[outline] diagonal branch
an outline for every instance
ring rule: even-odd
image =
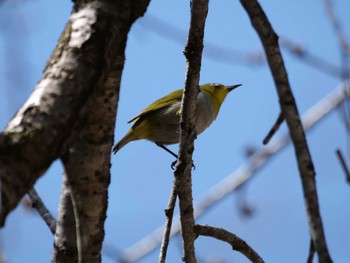
[[[48,63],[41,80],[30,97],[0,135],[0,226],[4,225],[8,213],[14,209],[20,200],[31,188],[35,182],[48,168],[55,159],[68,148],[81,127],[86,113],[84,107],[86,103],[95,90],[102,85],[116,56],[118,47],[125,46],[125,41],[119,37],[129,30],[134,21],[145,12],[149,0],[138,1],[137,4],[126,0],[110,1],[104,0],[96,1],[77,1],[72,15]]]
[[[340,149],[337,149],[336,152],[336,154],[341,165],[345,174],[346,179],[347,183],[349,183],[350,185],[350,171],[348,165],[347,165],[344,157]]]
[[[291,89],[278,42],[278,38],[260,5],[256,0],[240,0],[246,10],[251,20],[251,22],[258,34],[264,47],[279,97],[281,111],[286,121],[295,151],[302,183],[306,208],[308,216],[309,226],[311,237],[318,255],[320,262],[332,262],[327,247],[322,221],[320,214],[315,178],[315,172],[313,164],[298,111]]]
[[[29,190],[28,195],[32,203],[32,205],[38,212],[41,217],[47,225],[49,228],[52,234],[54,235],[56,231],[56,221],[55,219],[46,207],[42,201],[39,195],[35,189],[34,186],[33,188]]]

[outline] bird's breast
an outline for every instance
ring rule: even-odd
[[[196,129],[197,135],[198,135],[203,132],[206,128],[210,126],[210,124],[214,121],[215,117],[215,111],[211,96],[203,92],[200,92],[197,97],[196,112]]]

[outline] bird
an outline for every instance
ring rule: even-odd
[[[157,100],[144,109],[142,112],[127,122],[129,123],[134,123],[126,134],[113,148],[113,153],[115,154],[128,143],[139,140],[144,139],[151,141],[177,158],[177,155],[167,148],[165,145],[175,144],[179,142],[179,132],[180,110],[183,92],[183,89],[179,89]],[[195,129],[196,135],[201,134],[204,130],[210,126],[213,121],[217,118],[220,108],[228,93],[240,86],[241,84],[226,86],[222,84],[214,83],[207,83],[209,84],[200,85],[198,95],[196,99],[195,122]],[[171,165],[173,166],[175,162]]]

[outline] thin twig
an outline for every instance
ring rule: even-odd
[[[40,197],[34,187],[29,190],[28,195],[32,203],[32,205],[38,212],[41,217],[47,225],[49,228],[52,234],[54,235],[56,231],[56,223],[57,223],[55,219],[46,207],[44,203],[42,201]]]
[[[172,189],[168,203],[168,205],[166,209],[165,208],[166,222],[161,247],[159,258],[159,263],[165,263],[167,251],[169,243],[170,236],[173,219],[174,210],[176,202],[177,196],[177,190],[176,185],[174,182]]]
[[[252,261],[250,262],[258,263],[262,263],[264,262],[262,258],[243,240],[234,234],[231,233],[224,229],[205,225],[201,225],[197,224],[196,226],[195,224],[195,231],[197,235],[208,236],[213,237],[219,240],[229,243],[232,247],[232,249],[238,251]]]
[[[342,153],[340,149],[337,149],[336,152],[338,158],[342,167],[346,177],[346,181],[350,184],[350,172]]]
[[[335,14],[333,6],[331,0],[324,0],[325,5],[327,13],[336,36],[340,46],[343,52],[349,55],[350,55],[350,46],[342,30],[340,21],[338,19]]]
[[[279,128],[280,126],[283,122],[284,118],[282,113],[280,113],[275,123],[269,132],[266,136],[263,141],[263,144],[266,145],[270,140]]]
[[[241,0],[241,2],[247,12],[256,31],[259,36],[265,50],[266,54],[278,94],[281,110],[286,121],[294,147],[303,189],[304,198],[307,212],[310,232],[315,248],[319,257],[320,262],[332,262],[327,245],[322,220],[320,213],[315,176],[316,175],[313,163],[304,132],[297,107],[289,82],[287,73],[279,46],[278,41],[278,36],[274,31],[266,15],[260,5],[256,0]]]
[[[312,239],[310,239],[309,255],[308,256],[307,263],[312,263],[313,261],[314,256],[315,252],[315,250]]]
[[[350,44],[347,39],[342,29],[340,21],[336,15],[333,4],[333,0],[324,0],[325,7],[327,12],[330,23],[333,29],[338,42],[339,47],[341,55],[342,73],[341,77],[344,82],[349,86],[350,74],[349,64],[350,54]],[[344,125],[348,134],[350,130],[350,102],[346,101],[340,109],[342,114]],[[347,141],[348,146],[349,148],[349,141]]]

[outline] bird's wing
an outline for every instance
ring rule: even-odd
[[[182,99],[183,90],[177,90],[161,98],[150,105],[143,110],[140,114],[128,121],[128,123],[130,123],[136,120],[144,115],[154,111],[168,106]]]

